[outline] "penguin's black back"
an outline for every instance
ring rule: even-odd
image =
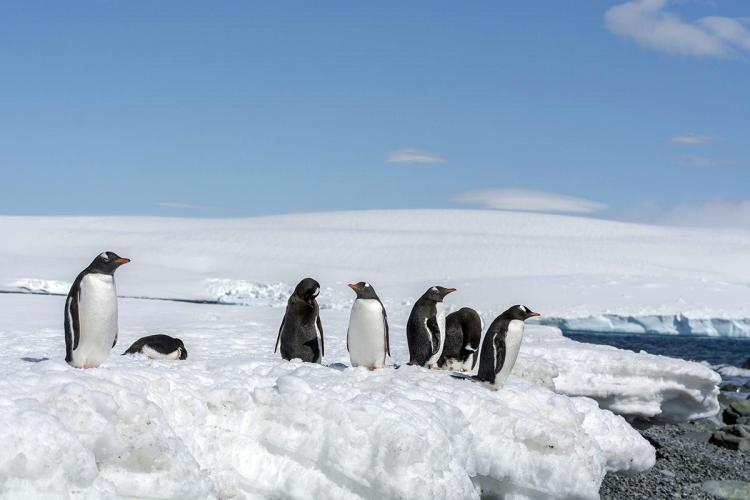
[[[139,353],[146,346],[162,354],[168,355],[180,348],[182,349],[180,359],[187,359],[187,351],[183,343],[180,339],[174,338],[170,336],[162,334],[157,334],[144,337],[139,339],[130,346],[122,355]]]
[[[428,326],[434,323],[434,328],[437,328],[437,311],[435,301],[422,297],[416,301],[411,311],[407,324],[407,338],[410,356],[409,364],[424,366],[433,354],[433,350],[428,338],[425,336],[428,334],[425,329],[425,320],[428,320]]]
[[[280,350],[283,359],[288,360],[299,358],[306,362],[319,362],[323,354],[318,342],[318,328],[322,337],[323,332],[319,317],[319,306],[315,299],[310,305],[293,294],[289,299],[279,334]]]
[[[509,319],[498,317],[492,323],[488,329],[482,344],[478,373],[476,378],[483,381],[494,383],[496,375],[502,367],[501,363],[505,358],[505,340],[510,322]]]
[[[444,365],[448,359],[458,359],[464,362],[475,351],[479,348],[482,331],[482,325],[480,316],[476,311],[468,307],[464,307],[446,316],[446,338],[442,356],[439,362],[440,367]]]

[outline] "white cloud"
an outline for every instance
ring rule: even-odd
[[[410,163],[427,164],[445,162],[444,158],[433,153],[416,149],[402,149],[389,153],[388,162],[399,163]]]
[[[494,188],[472,191],[461,193],[452,198],[453,202],[482,205],[486,208],[512,210],[548,212],[593,213],[608,208],[605,204],[585,199],[553,193],[521,189]]]
[[[189,203],[179,202],[160,202],[156,204],[161,207],[168,208],[180,209],[203,210],[216,210],[220,207],[202,205]]]
[[[706,144],[717,140],[717,137],[710,135],[699,134],[691,133],[684,133],[682,134],[677,134],[671,137],[671,142],[676,144],[687,145],[697,145]]]
[[[750,200],[733,201],[721,200],[716,200],[707,202],[688,204],[680,204],[667,209],[661,208],[655,205],[643,205],[632,210],[624,218],[631,220],[669,225],[686,226],[727,227],[736,227],[750,229]]]
[[[741,19],[717,16],[704,17],[693,21],[688,21],[673,13],[666,11],[669,0],[633,0],[611,7],[605,14],[605,22],[608,29],[616,35],[631,38],[641,45],[666,52],[685,55],[711,57],[723,57],[739,53],[750,53],[750,31]]]

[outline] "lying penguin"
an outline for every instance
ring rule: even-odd
[[[438,362],[439,367],[447,370],[466,371],[473,370],[478,358],[477,354],[480,344],[483,326],[479,314],[473,309],[465,307],[446,316],[446,337],[442,355]]]
[[[183,360],[187,359],[188,353],[182,341],[167,335],[159,334],[148,336],[141,338],[132,344],[122,355],[131,354],[142,353],[153,359],[169,359],[174,360],[178,359]]]
[[[522,305],[515,305],[504,312],[494,320],[488,329],[481,348],[478,373],[472,379],[490,384],[494,389],[501,388],[509,376],[518,356],[523,335],[524,323],[527,319],[541,315]]]

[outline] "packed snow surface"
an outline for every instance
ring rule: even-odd
[[[516,498],[597,498],[599,486],[607,471],[638,472],[654,465],[654,449],[621,417],[598,407],[594,400],[554,393],[551,379],[567,369],[528,354],[500,392],[480,384],[451,378],[447,372],[403,365],[396,369],[391,364],[408,360],[404,328],[409,306],[392,308],[390,368],[372,372],[349,367],[345,343],[348,310],[323,309],[327,366],[283,361],[272,352],[282,310],[265,306],[225,306],[120,298],[120,342],[105,363],[97,369],[77,370],[65,365],[62,323],[64,297],[29,295],[0,295],[0,344],[0,440],[0,491],[7,498],[73,497],[78,498],[416,498],[479,498],[480,492]],[[149,360],[145,355],[119,356],[135,339],[158,332],[182,338],[190,354],[186,361]],[[553,328],[533,327],[542,336],[560,336]],[[533,334],[528,346],[538,344]]]
[[[556,215],[466,210],[395,210],[288,215],[238,219],[175,219],[140,217],[0,217],[0,231],[6,236],[0,250],[0,283],[7,288],[27,288],[17,280],[72,281],[79,271],[103,249],[113,250],[134,260],[119,272],[120,294],[284,306],[284,291],[309,274],[329,290],[325,303],[329,308],[347,308],[351,299],[346,283],[363,279],[373,283],[386,305],[414,302],[429,285],[442,284],[459,288],[454,300],[492,316],[513,304],[524,302],[557,326],[569,329],[750,336],[750,234],[747,230],[679,228],[634,224]]]

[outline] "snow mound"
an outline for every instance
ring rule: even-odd
[[[282,310],[263,306],[234,307],[120,299],[121,343],[99,369],[75,370],[65,365],[61,313],[64,297],[2,296],[6,321],[0,324],[0,435],[0,488],[19,498],[65,497],[73,493],[84,498],[123,497],[211,498],[369,499],[373,498],[448,499],[500,495],[511,498],[597,498],[603,476],[610,471],[638,472],[654,465],[654,449],[621,417],[601,408],[591,399],[561,395],[521,377],[511,376],[502,391],[492,391],[482,384],[451,378],[447,372],[402,365],[373,372],[346,367],[345,335],[348,311],[330,310],[325,316],[328,366],[282,361],[272,350]],[[116,354],[142,335],[159,332],[181,337],[191,354],[186,361],[163,361]],[[407,359],[404,326],[395,318],[392,339],[393,362]],[[557,367],[539,362],[524,375],[541,380],[550,379]],[[406,315],[407,309],[393,313],[396,318]]]
[[[60,281],[44,279],[25,278],[14,281],[6,286],[29,293],[37,293],[58,294],[67,295],[71,287],[71,283]]]
[[[608,346],[581,343],[564,337],[556,328],[528,325],[521,351],[530,357],[522,360],[521,371],[536,357],[554,366],[559,372],[554,379],[555,390],[561,394],[590,397],[598,402],[600,406],[621,415],[671,422],[687,421],[714,416],[719,410],[718,395],[721,376],[703,364],[643,352],[637,353]]]
[[[288,298],[292,292],[292,288],[283,283],[269,284],[230,279],[208,279],[206,285],[206,289],[209,297],[220,303],[231,304],[238,304],[247,305],[252,304],[265,305],[273,307],[285,307]]]
[[[43,361],[26,370],[23,386],[2,387],[7,399],[0,412],[5,446],[0,453],[4,491],[26,497],[82,490],[90,497],[115,496],[151,497],[156,490],[164,498],[240,497],[245,498],[479,498],[480,492],[525,498],[556,496],[598,499],[598,489],[606,471],[640,471],[654,465],[654,449],[620,417],[599,408],[591,400],[561,396],[517,378],[511,378],[503,391],[491,391],[479,384],[451,379],[446,374],[409,366],[372,373],[361,369],[338,369],[298,363],[231,363],[212,369],[184,365],[165,370],[161,364],[122,360],[124,365],[83,372],[70,369],[61,361]]]

